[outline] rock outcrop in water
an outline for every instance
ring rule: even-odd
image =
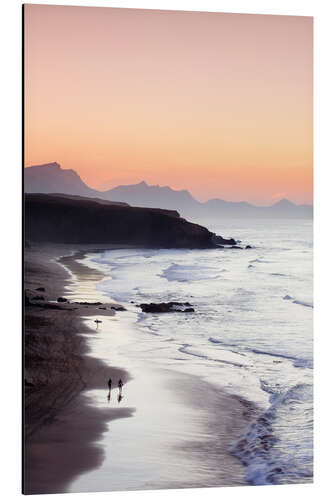
[[[186,313],[191,312],[195,312],[195,311],[191,304],[187,302],[183,303],[179,302],[170,302],[166,303],[143,303],[137,306],[141,308],[142,312],[151,313],[158,313],[181,312]]]
[[[33,242],[72,244],[128,244],[146,246],[157,248],[214,248],[213,233],[204,227],[190,222],[180,217],[176,211],[158,209],[133,207],[92,200],[85,198],[66,197],[65,195],[27,194],[25,198],[25,230],[26,238]]]
[[[236,245],[236,241],[232,238],[228,239],[226,239],[221,236],[219,236],[215,234],[214,233],[212,239],[213,243],[214,243],[218,245]]]

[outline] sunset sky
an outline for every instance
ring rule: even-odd
[[[89,186],[99,189],[145,181],[149,184],[168,185],[176,189],[188,189],[199,201],[217,197],[233,201],[245,200],[258,204],[269,204],[285,196],[296,203],[312,203],[312,65],[312,17],[300,17],[186,12],[85,7],[25,5],[25,166],[56,161],[64,168],[74,169]]]

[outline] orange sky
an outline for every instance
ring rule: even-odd
[[[95,188],[106,189],[115,185],[133,183],[145,180],[150,184],[168,185],[177,189],[187,189],[200,200],[219,197],[229,200],[246,200],[259,204],[266,204],[285,196],[297,203],[312,202],[312,17],[275,16],[159,11],[109,8],[26,5],[25,10],[25,166],[56,161],[64,168],[74,168],[87,184]]]

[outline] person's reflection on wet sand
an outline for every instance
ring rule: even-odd
[[[110,402],[111,398],[111,389],[110,389],[107,396],[107,401]]]
[[[118,400],[118,403],[120,403],[123,398],[123,396],[119,393],[117,400]]]

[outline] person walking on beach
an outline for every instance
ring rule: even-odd
[[[112,378],[111,380],[111,377],[108,381],[108,387],[109,389],[107,398],[108,402],[110,402],[111,396]]]
[[[118,384],[119,392],[121,395],[123,384],[123,383],[121,379],[120,378]]]

